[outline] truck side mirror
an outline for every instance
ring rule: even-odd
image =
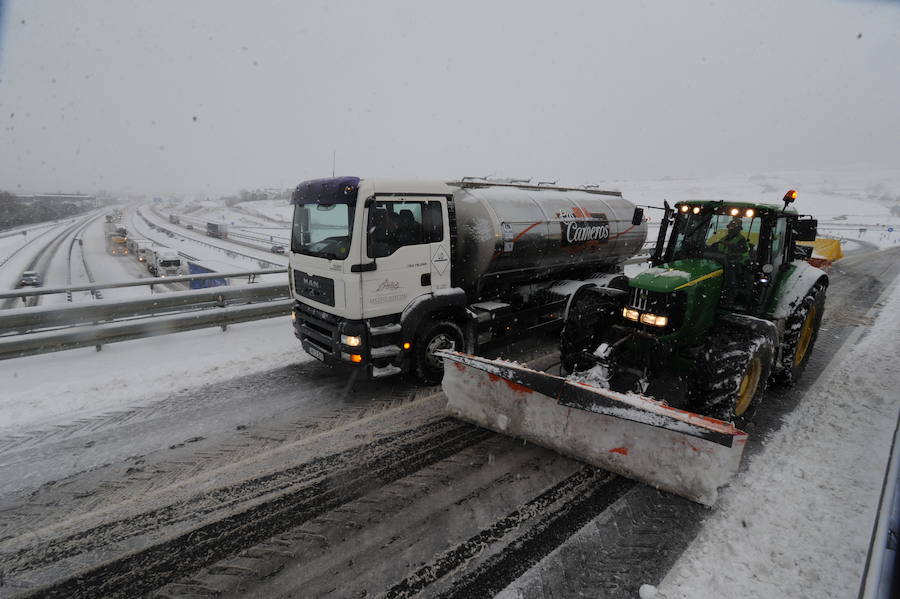
[[[815,241],[817,234],[817,220],[811,219],[806,220],[798,220],[793,223],[792,227],[795,241]]]
[[[635,207],[632,219],[632,225],[640,225],[643,221],[644,213],[643,209],[639,207]]]

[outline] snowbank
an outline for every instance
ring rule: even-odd
[[[141,405],[165,399],[168,394],[185,388],[223,381],[312,359],[303,352],[294,336],[289,316],[230,325],[224,333],[218,327],[106,345],[99,353],[91,347],[3,361],[0,375],[0,435],[10,434],[17,429],[38,427],[69,422],[107,411]]]
[[[658,599],[741,597],[855,597],[858,592],[894,431],[898,419],[900,371],[896,366],[897,339],[900,334],[900,286],[894,284],[892,293],[875,306],[881,313],[872,329],[858,329],[856,345],[833,358],[829,374],[816,384],[749,465],[746,473],[721,492],[718,508],[706,521],[704,528],[659,586]]]

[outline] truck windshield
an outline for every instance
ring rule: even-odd
[[[292,231],[291,252],[336,260],[344,260],[349,253],[358,184],[360,179],[351,177],[321,179],[301,183],[294,192],[293,201],[295,205]]]

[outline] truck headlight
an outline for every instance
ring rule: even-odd
[[[644,324],[660,327],[664,327],[668,325],[668,320],[667,316],[656,315],[648,313],[645,313],[640,315],[640,322]]]
[[[353,347],[357,347],[361,345],[362,341],[360,336],[344,335],[343,333],[341,336],[341,343],[348,346]]]

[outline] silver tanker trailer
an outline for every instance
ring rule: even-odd
[[[479,346],[561,324],[568,298],[582,286],[600,283],[607,286],[627,285],[621,265],[640,251],[647,234],[641,211],[615,191],[471,180],[441,182],[374,180],[344,177],[305,181],[293,193],[294,215],[290,259],[290,279],[295,333],[308,353],[327,364],[355,367],[374,377],[413,371],[423,382],[439,382],[444,364],[434,351],[451,348],[472,352]]]

